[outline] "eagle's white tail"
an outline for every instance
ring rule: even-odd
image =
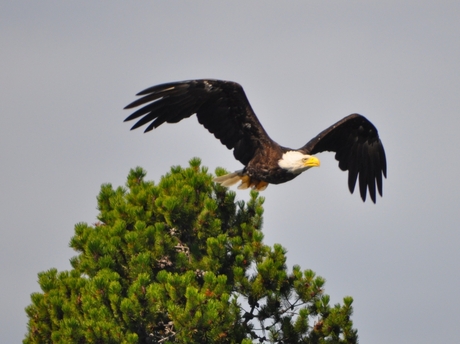
[[[246,189],[250,187],[256,190],[261,191],[265,190],[269,183],[252,179],[247,175],[243,173],[243,170],[238,170],[238,171],[214,178],[214,181],[225,187],[229,187],[241,181],[241,183],[238,187],[238,189]]]
[[[222,185],[223,186],[228,187],[233,185],[242,180],[243,176],[244,176],[243,171],[244,170],[238,170],[238,171],[214,178],[214,181]]]

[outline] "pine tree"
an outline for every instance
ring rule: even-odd
[[[32,303],[25,309],[29,318],[28,329],[24,343],[245,343],[260,342],[283,343],[357,343],[357,332],[352,326],[352,297],[345,297],[342,304],[331,306],[323,288],[325,281],[310,270],[303,271],[296,265],[289,274],[286,265],[286,250],[280,245],[268,246],[263,244],[262,224],[263,198],[251,191],[249,202],[235,201],[235,193],[214,183],[198,158],[191,159],[189,168],[174,167],[157,184],[145,180],[145,171],[139,168],[130,171],[126,186],[114,189],[110,184],[103,185],[98,197],[99,221],[92,226],[85,223],[77,224],[70,244],[79,254],[71,259],[72,270],[62,272],[52,269],[38,274],[42,292],[31,294]],[[215,172],[220,175],[226,171],[219,169]]]

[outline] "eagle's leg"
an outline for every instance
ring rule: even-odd
[[[264,181],[259,181],[253,188],[258,191],[262,191],[266,189],[268,187],[269,183]]]
[[[252,182],[250,177],[248,175],[244,175],[240,177],[241,183],[238,187],[238,189],[246,189],[252,186]]]

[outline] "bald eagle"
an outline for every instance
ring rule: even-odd
[[[339,168],[344,171],[348,170],[348,188],[353,193],[359,174],[359,186],[361,198],[365,202],[368,189],[372,201],[376,203],[376,184],[379,193],[382,197],[382,175],[386,177],[386,160],[384,148],[374,125],[360,114],[351,114],[324,130],[298,150],[281,146],[271,139],[260,123],[249,102],[241,85],[234,82],[219,80],[203,79],[166,83],[148,88],[136,94],[141,97],[124,108],[129,109],[144,105],[124,120],[129,121],[140,118],[131,130],[151,122],[144,131],[148,132],[164,123],[176,123],[196,113],[199,122],[229,149],[233,149],[234,157],[245,166],[242,170],[215,178],[215,181],[227,187],[241,181],[240,189],[252,188],[260,191],[265,189],[269,184],[280,184],[291,180],[310,168],[320,166],[320,161],[313,154],[325,151],[333,151],[339,163]]]

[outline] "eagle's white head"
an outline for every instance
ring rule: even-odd
[[[319,159],[314,156],[304,154],[300,152],[296,151],[289,151],[284,153],[282,157],[278,162],[279,166],[284,169],[291,173],[298,174],[303,172],[312,167],[317,167],[321,165]]]

